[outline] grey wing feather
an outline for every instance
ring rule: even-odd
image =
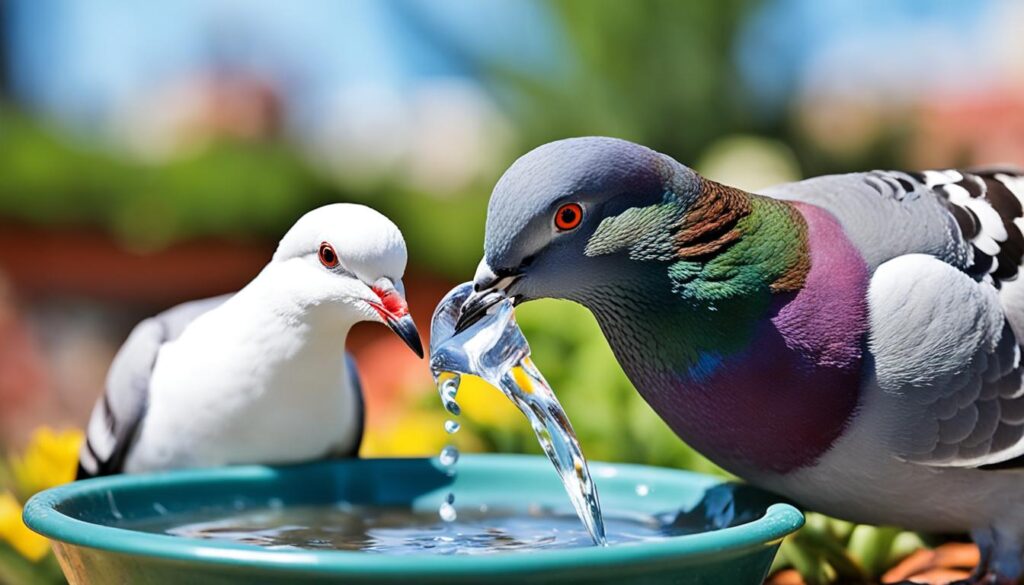
[[[874,173],[852,173],[818,177],[795,183],[780,185],[765,190],[764,194],[777,198],[805,202],[825,208],[839,220],[846,233],[872,269],[893,258],[910,253],[930,254],[960,268],[967,268],[971,259],[969,247],[960,235],[955,219],[939,199],[928,193],[922,184],[914,181],[910,175],[898,176],[891,181],[882,179]]]
[[[139,323],[133,330],[114,358],[108,373],[105,392],[94,408],[88,424],[86,440],[80,454],[77,479],[119,473],[147,408],[150,377],[160,348],[164,344],[177,338],[194,319],[218,306],[232,295],[223,295],[216,297],[184,303]]]
[[[877,376],[889,409],[898,417],[890,426],[902,433],[893,440],[897,453],[908,461],[937,466],[1000,468],[1024,465],[1024,384],[1020,340],[1024,338],[1024,283],[1016,282],[1024,257],[1024,171],[992,168],[914,172],[878,171],[821,177],[766,189],[764,195],[818,205],[835,215],[874,273],[871,287],[872,347]]]
[[[907,255],[883,264],[873,276],[869,292],[871,331],[869,345],[879,394],[874,397],[889,422],[883,427],[893,433],[888,443],[896,455],[905,460],[933,466],[977,468],[1004,464],[1024,454],[1024,371],[1018,339],[1006,317],[1000,296],[993,286],[976,280],[929,255]]]
[[[989,168],[916,172],[880,171],[820,177],[766,189],[765,195],[817,205],[833,213],[872,269],[909,254],[925,254],[942,262],[933,262],[927,276],[951,272],[942,268],[943,263],[972,278],[975,284],[959,280],[960,290],[993,288],[999,291],[982,304],[989,315],[998,317],[998,327],[989,331],[988,344],[959,344],[961,362],[942,350],[958,344],[958,337],[949,335],[950,323],[941,324],[942,319],[956,321],[975,310],[968,301],[950,302],[923,321],[941,323],[919,332],[905,314],[890,314],[890,323],[914,332],[904,347],[878,348],[880,361],[895,355],[896,369],[910,370],[906,347],[924,348],[929,338],[937,343],[920,359],[922,364],[933,358],[933,373],[954,362],[964,368],[931,385],[920,380],[890,388],[890,396],[897,397],[894,408],[910,407],[897,425],[908,434],[897,442],[905,459],[927,464],[991,469],[1024,468],[1024,388],[1020,341],[1024,336],[1024,282],[1017,280],[1024,258],[1024,171],[1019,169]],[[924,304],[940,308],[958,288],[941,283],[931,291],[920,282],[912,282],[904,292],[907,298],[923,299],[930,292],[941,292]],[[872,308],[875,315],[883,314],[891,301]],[[886,335],[875,335],[876,343]]]

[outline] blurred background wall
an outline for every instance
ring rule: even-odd
[[[333,201],[365,202],[394,218],[411,247],[407,286],[414,315],[425,333],[434,304],[452,284],[470,278],[479,256],[487,196],[498,176],[517,156],[546,141],[576,135],[611,135],[637,141],[676,157],[714,179],[750,189],[812,175],[880,167],[915,168],[1024,161],[1024,3],[1007,0],[833,0],[724,0],[715,2],[318,0],[290,3],[248,0],[92,0],[0,0],[0,453],[21,447],[37,425],[82,426],[99,392],[111,357],[136,321],[182,300],[236,290],[267,262],[278,238],[307,209]],[[536,362],[553,381],[592,458],[707,467],[671,435],[629,387],[587,313],[572,305],[541,301],[520,308],[520,319],[534,347]],[[433,454],[446,438],[427,369],[382,328],[366,326],[351,341],[368,388],[370,434],[363,454]],[[484,394],[463,409],[472,422],[457,439],[465,449],[537,450],[526,423],[497,396]]]

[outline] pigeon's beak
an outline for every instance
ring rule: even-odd
[[[459,318],[455,327],[455,333],[459,333],[478,321],[494,306],[508,297],[509,290],[516,281],[521,277],[521,273],[508,271],[501,271],[497,273],[487,264],[486,260],[482,260],[478,266],[474,279],[474,291],[466,300],[462,306]]]
[[[406,300],[390,279],[381,278],[370,287],[379,298],[379,302],[370,302],[371,306],[379,313],[385,324],[403,340],[418,357],[424,358],[424,351],[418,330],[410,314]]]

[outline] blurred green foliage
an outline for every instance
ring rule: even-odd
[[[233,237],[250,235],[279,236],[282,224],[308,209],[312,201],[339,200],[338,191],[310,173],[286,145],[269,143],[253,144],[221,143],[159,165],[127,160],[10,109],[0,111],[0,216],[36,223],[97,226],[108,230],[128,245],[138,248],[161,246],[172,241],[210,235]]]
[[[38,562],[33,562],[21,556],[10,545],[0,541],[0,584],[19,585],[54,585],[66,583],[56,557],[52,554],[48,555]]]
[[[639,3],[602,0],[591,2],[560,0],[553,3],[569,40],[574,70],[566,77],[549,83],[519,83],[523,96],[521,122],[531,146],[567,136],[601,134],[630,139],[678,157],[681,161],[694,160],[711,141],[728,133],[753,129],[747,93],[743,91],[733,60],[732,42],[744,17],[756,3],[751,0],[724,0],[712,3],[663,0]]]
[[[158,164],[128,158],[98,138],[75,135],[7,106],[0,107],[0,217],[38,224],[86,226],[106,230],[133,250],[157,249],[178,241],[204,236],[275,239],[305,210],[334,201],[366,202],[392,218],[407,237],[412,265],[458,279],[472,271],[480,254],[487,197],[499,171],[452,193],[433,193],[385,175],[370,183],[327,177],[305,162],[297,147],[281,142],[215,141]],[[565,76],[524,76],[472,55],[461,55],[498,100],[515,127],[513,146],[508,158],[550,140],[577,135],[610,135],[635,140],[691,162],[717,136],[754,129],[774,133],[777,129],[753,123],[731,59],[731,41],[752,0],[728,0],[712,4],[663,1],[633,3],[602,0],[598,2],[557,1],[551,4],[567,38],[569,71]]]
[[[480,254],[487,197],[501,169],[451,193],[435,193],[386,175],[372,181],[347,182],[345,177],[328,177],[308,163],[297,147],[285,142],[249,142],[218,139],[160,163],[128,158],[98,137],[76,135],[7,106],[0,107],[0,217],[39,224],[86,226],[106,230],[133,250],[161,248],[178,241],[205,236],[276,240],[306,209],[338,200],[368,203],[394,219],[408,240],[411,265],[458,279],[471,272]],[[785,113],[756,116],[732,60],[732,42],[754,0],[733,0],[709,3],[656,0],[645,2],[555,0],[551,5],[565,35],[567,64],[563,75],[516,73],[471,52],[458,53],[500,105],[515,129],[507,163],[517,154],[550,140],[579,135],[609,135],[634,140],[693,164],[715,139],[740,132],[778,137],[798,146],[796,156],[816,168],[829,168],[828,162],[815,159],[814,148],[801,148],[787,126]]]
[[[808,513],[805,527],[784,541],[772,567],[772,572],[787,568],[798,570],[808,585],[824,585],[832,583],[853,584],[876,583],[885,572],[901,560],[927,544],[918,534],[892,527],[879,527],[853,524],[814,513]]]
[[[483,231],[485,190],[452,195],[441,201],[434,195],[412,191],[386,179],[368,188],[352,189],[315,171],[288,144],[221,140],[159,165],[127,159],[14,110],[0,107],[0,218],[40,225],[86,227],[106,231],[129,248],[143,251],[198,237],[278,239],[299,216],[318,205],[341,201],[368,203],[393,219],[405,234],[414,265],[454,277],[462,276],[478,262]]]

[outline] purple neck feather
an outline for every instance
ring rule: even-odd
[[[650,319],[620,319],[595,308],[595,312],[620,362],[642,395],[682,439],[730,471],[743,475],[763,473],[785,473],[815,463],[841,434],[857,406],[867,322],[866,293],[870,275],[867,266],[834,217],[820,208],[803,204],[794,204],[806,221],[811,265],[803,287],[794,293],[777,294],[766,313],[754,327],[751,344],[728,356],[702,351],[691,366],[680,368],[680,364],[660,364],[641,353],[634,341],[657,330]]]

